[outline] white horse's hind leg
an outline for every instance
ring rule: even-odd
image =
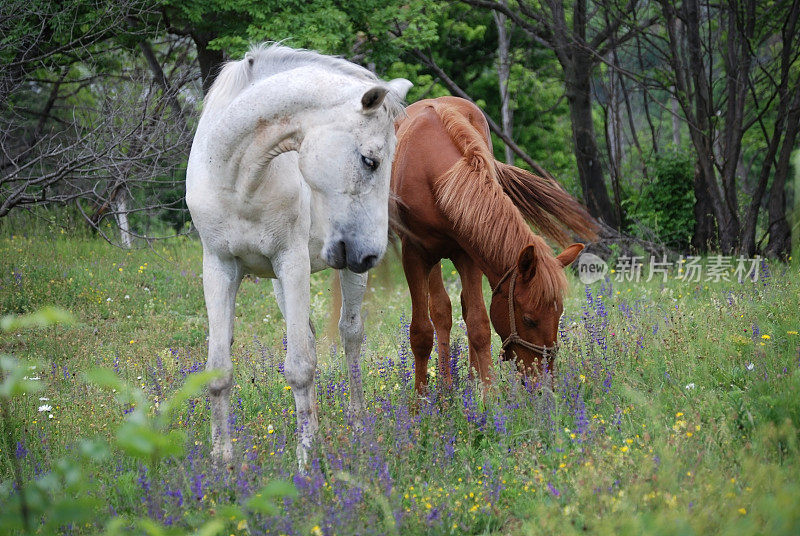
[[[298,445],[297,450],[298,462],[302,470],[307,460],[310,447],[318,426],[316,395],[314,380],[317,361],[315,346],[309,338],[310,282],[310,263],[307,251],[286,255],[276,271],[280,281],[275,287],[279,302],[283,301],[283,312],[287,328],[287,352],[284,368],[284,374],[288,383],[291,387],[295,399],[298,430]]]
[[[209,355],[207,365],[207,370],[221,371],[222,376],[213,380],[209,385],[211,408],[211,430],[212,456],[214,460],[229,463],[232,458],[232,447],[228,422],[229,415],[230,393],[232,382],[232,366],[230,352],[233,334],[233,324],[235,309],[235,299],[242,277],[242,271],[236,259],[222,259],[210,252],[204,250],[203,265],[203,284],[209,323]]]
[[[350,415],[358,425],[363,414],[365,406],[360,364],[360,356],[364,333],[364,328],[361,313],[361,308],[367,285],[368,273],[357,274],[348,270],[340,270],[340,276],[342,295],[342,306],[339,324],[340,336],[344,344],[350,385]]]

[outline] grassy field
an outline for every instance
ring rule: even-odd
[[[185,452],[150,464],[124,454],[113,439],[132,408],[82,378],[85,372],[106,366],[157,403],[178,389],[188,375],[205,367],[207,325],[201,287],[201,250],[196,240],[180,239],[155,243],[152,248],[127,252],[90,237],[71,237],[55,228],[28,236],[4,227],[0,236],[0,314],[23,314],[54,304],[74,313],[77,324],[3,333],[0,352],[40,363],[33,372],[45,389],[9,400],[2,421],[0,510],[15,516],[19,500],[12,469],[19,465],[24,481],[40,480],[66,460],[76,460],[87,483],[80,491],[93,499],[93,516],[81,522],[32,528],[32,532],[101,533],[114,516],[154,520],[161,526],[188,532],[230,504],[240,504],[269,481],[288,480],[296,486],[298,496],[278,500],[279,512],[222,520],[222,534],[737,534],[800,534],[800,283],[798,263],[764,265],[756,282],[616,282],[613,276],[586,288],[571,276],[571,291],[566,301],[557,374],[552,395],[517,380],[507,364],[500,365],[496,384],[484,397],[465,371],[466,339],[459,311],[454,326],[456,386],[452,392],[433,391],[429,401],[414,401],[413,361],[408,345],[410,303],[397,259],[390,258],[373,274],[365,308],[367,333],[362,364],[369,414],[363,430],[353,431],[346,420],[347,384],[330,312],[331,273],[312,276],[312,317],[319,335],[318,395],[321,426],[308,475],[297,475],[292,395],[282,376],[284,325],[267,280],[246,279],[238,296],[234,347],[235,384],[232,405],[236,463],[233,472],[216,470],[209,460],[207,399],[201,394],[184,402],[167,428],[185,432]],[[113,455],[100,462],[81,456],[81,438],[109,439]],[[444,271],[453,303],[458,304],[458,279],[449,264]]]

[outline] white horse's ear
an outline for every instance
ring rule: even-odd
[[[404,100],[408,92],[413,85],[413,83],[406,79],[402,78],[397,78],[388,82],[388,86],[390,87],[390,90],[397,94],[400,98]]]
[[[388,88],[381,86],[374,86],[364,93],[361,99],[362,109],[362,113],[369,113],[373,112],[379,108],[389,90]]]

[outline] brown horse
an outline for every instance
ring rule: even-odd
[[[471,102],[451,96],[413,103],[397,126],[398,143],[392,173],[392,223],[402,242],[402,261],[412,300],[411,346],[415,359],[415,389],[422,394],[427,387],[427,364],[432,350],[434,327],[438,338],[439,372],[446,385],[452,384],[449,362],[452,319],[451,303],[443,285],[440,263],[442,258],[452,259],[462,281],[461,305],[469,342],[470,371],[475,370],[482,381],[491,381],[490,327],[482,292],[482,274],[486,275],[493,290],[490,312],[492,324],[503,341],[503,355],[508,360],[515,353],[518,369],[534,376],[552,368],[566,282],[564,270],[582,251],[583,244],[572,244],[556,257],[545,241],[530,230],[526,218],[544,234],[563,245],[569,241],[561,225],[589,239],[595,239],[595,223],[583,207],[554,182],[493,159],[488,126],[482,112]]]

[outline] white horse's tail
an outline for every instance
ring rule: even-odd
[[[217,111],[226,107],[252,80],[252,71],[253,57],[249,52],[242,60],[236,61],[230,61],[225,64],[214,81],[205,98],[201,118],[211,111]]]

